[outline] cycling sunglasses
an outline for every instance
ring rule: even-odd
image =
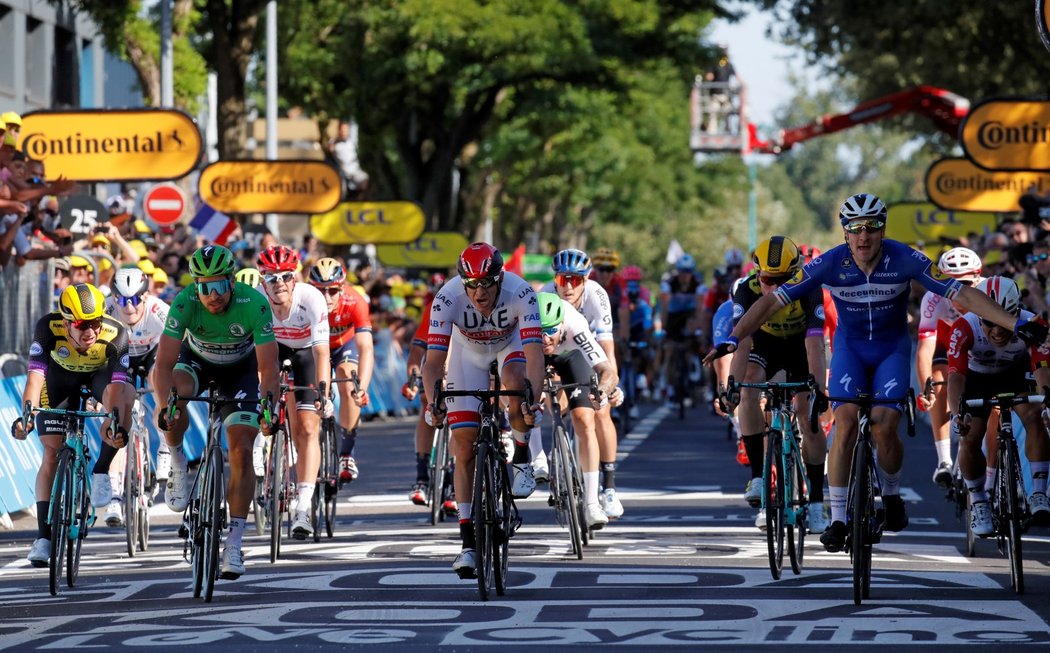
[[[846,232],[851,234],[868,233],[874,233],[882,230],[885,226],[885,222],[878,220],[862,220],[858,221],[852,222],[845,226]]]
[[[231,287],[229,279],[220,279],[212,281],[199,281],[195,282],[196,289],[199,295],[207,296],[213,293],[222,295],[230,291]]]
[[[791,275],[775,276],[759,275],[759,280],[761,284],[768,286],[778,286],[787,282],[791,279]]]
[[[295,273],[291,271],[284,271],[286,272],[270,273],[261,275],[263,280],[267,283],[272,285],[280,281],[287,283],[291,281],[295,277]]]
[[[586,280],[584,276],[579,275],[559,274],[555,276],[556,285],[563,287],[568,286],[574,288],[584,284]]]
[[[1050,258],[1050,254],[1045,252],[1038,254],[1031,254],[1027,256],[1028,263],[1034,263],[1040,261],[1044,261]]]
[[[145,301],[144,295],[138,295],[130,297],[118,296],[116,298],[117,303],[122,307],[127,307],[128,305],[136,307]]]
[[[342,293],[342,288],[338,286],[330,286],[332,287],[320,288],[318,289],[329,296],[333,297],[337,296]]]
[[[97,318],[90,320],[80,320],[72,321],[71,323],[77,330],[82,332],[89,330],[100,331],[103,323],[102,318]]]
[[[560,327],[557,325],[551,327],[542,329],[542,335],[553,338],[557,335]]]
[[[482,278],[472,279],[468,278],[462,280],[464,287],[471,289],[476,289],[480,288],[485,289],[493,287],[498,283],[498,279],[495,277],[484,277]]]

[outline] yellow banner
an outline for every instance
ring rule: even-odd
[[[279,160],[270,161],[236,160],[217,162],[209,165],[202,171],[198,181],[198,191],[204,202],[223,213],[271,213],[314,214],[330,212],[341,199],[342,186],[338,171],[327,163],[315,161]]]
[[[311,232],[322,242],[329,244],[395,244],[412,243],[422,235],[425,227],[425,219],[420,207],[412,202],[398,201],[394,202],[344,202],[325,214],[311,216],[310,223]]]
[[[965,158],[944,158],[933,163],[926,173],[925,186],[928,198],[940,208],[961,211],[994,212],[1008,212],[1021,210],[1017,200],[1031,188],[1040,194],[1046,194],[1050,188],[1050,173],[1034,171],[990,171],[979,168]]]
[[[964,153],[977,166],[990,170],[1024,171],[1029,170],[1050,170],[1050,101],[991,100],[980,103],[970,111],[961,126],[961,139]]]
[[[982,234],[988,231],[994,231],[996,227],[995,213],[954,211],[942,209],[931,203],[908,202],[891,205],[888,209],[886,237],[912,245],[923,244],[938,250],[942,238],[956,240],[970,233]]]
[[[377,247],[377,256],[386,265],[392,267],[419,268],[451,268],[457,265],[459,256],[469,243],[462,234],[454,232],[432,232],[426,233],[414,242],[401,245],[381,245]]]
[[[49,178],[61,176],[80,182],[155,181],[178,179],[192,171],[200,159],[202,151],[202,138],[195,122],[188,114],[173,110],[130,110],[44,111],[30,113],[24,116],[18,146],[28,157],[44,161]]]

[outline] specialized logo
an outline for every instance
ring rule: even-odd
[[[841,267],[845,269],[849,269],[852,268],[853,264],[852,260],[849,258],[844,258],[841,263]]]
[[[130,359],[129,355],[126,354],[121,357],[120,361],[120,365],[123,367],[128,367],[130,364]]]
[[[732,314],[734,319],[738,319],[743,316],[745,312],[744,308],[741,304],[735,303],[732,306]]]
[[[826,319],[823,305],[821,305],[816,307],[814,313],[819,319],[824,320]]]

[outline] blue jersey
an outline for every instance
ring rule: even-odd
[[[828,288],[837,309],[839,318],[836,336],[854,340],[896,340],[906,337],[910,282],[914,280],[933,293],[952,299],[961,290],[960,282],[942,273],[926,255],[898,241],[883,239],[881,257],[870,276],[858,269],[846,244],[840,245],[826,252],[804,267],[791,281],[775,291],[776,298],[782,306],[801,299],[822,285]]]
[[[716,311],[712,321],[712,344],[716,347],[726,341],[734,328],[733,307],[733,300],[731,299],[722,303]]]
[[[645,341],[652,329],[652,323],[653,311],[651,306],[644,301],[638,300],[635,304],[635,308],[631,311],[629,316],[630,322],[630,342],[641,342]]]

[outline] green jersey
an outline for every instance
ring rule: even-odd
[[[241,361],[252,353],[255,345],[270,343],[274,341],[272,310],[265,296],[252,287],[236,281],[230,307],[221,314],[213,315],[203,306],[193,285],[182,290],[175,298],[168,313],[164,334],[180,340],[185,336],[188,344],[192,351],[206,361],[220,365],[231,365]]]

